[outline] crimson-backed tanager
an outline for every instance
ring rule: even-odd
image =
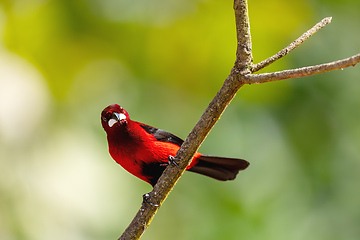
[[[101,114],[101,122],[104,129],[106,131],[110,154],[114,160],[130,173],[154,186],[165,169],[169,162],[169,156],[175,156],[181,145],[184,141],[176,136],[163,130],[155,128],[145,124],[131,120],[127,111],[117,104],[113,104],[105,108]],[[191,162],[187,167],[186,170],[208,176],[221,181],[234,180],[239,171],[247,168],[249,164],[246,160],[239,159],[209,156],[196,152]]]

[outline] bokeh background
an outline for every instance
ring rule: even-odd
[[[63,239],[74,240],[117,239],[128,225],[140,207],[142,194],[151,191],[151,186],[130,175],[112,160],[107,151],[106,136],[100,125],[100,111],[109,104],[118,103],[127,109],[133,119],[170,131],[183,138],[188,134],[229,73],[235,59],[236,40],[232,1],[208,0],[0,0],[0,240],[32,240]],[[201,152],[214,155],[246,158],[252,165],[239,175],[236,181],[223,183],[191,173],[185,173],[141,239],[261,239],[356,240],[360,238],[360,68],[358,66],[311,77],[243,87],[201,147]],[[249,2],[254,61],[259,62],[280,50],[324,17],[333,16],[333,22],[288,56],[265,70],[272,71],[323,63],[347,57],[360,52],[360,1],[340,0],[274,1],[254,0]]]

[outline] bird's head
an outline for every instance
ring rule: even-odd
[[[117,104],[112,104],[104,109],[101,114],[101,122],[104,129],[107,133],[108,133],[114,130],[125,126],[128,122],[130,120],[129,115],[126,110]]]

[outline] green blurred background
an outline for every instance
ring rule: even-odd
[[[236,42],[232,0],[0,0],[0,240],[30,240],[65,239],[73,240],[117,239],[128,225],[140,207],[142,194],[151,191],[151,186],[129,174],[113,161],[108,153],[105,133],[100,126],[100,111],[109,104],[118,103],[128,111],[133,119],[170,131],[183,138],[188,134],[229,73],[234,61]],[[252,165],[239,175],[236,181],[223,183],[191,173],[185,173],[141,239],[261,239],[356,240],[360,238],[360,71],[358,66],[311,77],[243,87],[209,135],[200,150],[206,154],[246,158]],[[272,71],[323,63],[347,57],[360,52],[360,1],[340,0],[275,1],[255,0],[249,2],[254,61],[259,62],[280,50],[324,17],[333,16],[333,22],[284,59],[265,70]]]

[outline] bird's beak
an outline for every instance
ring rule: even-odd
[[[119,122],[123,120],[126,120],[126,115],[122,113],[120,113],[114,112],[111,118],[112,119],[109,119],[108,123],[109,127],[113,127],[115,123]]]

